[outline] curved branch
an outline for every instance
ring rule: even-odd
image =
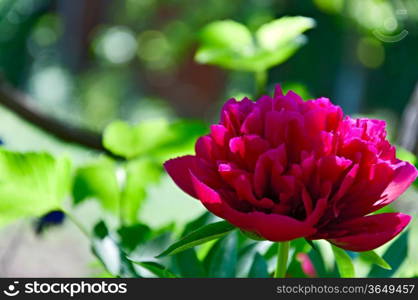
[[[0,104],[17,114],[18,116],[41,129],[47,133],[52,135],[63,141],[80,145],[92,149],[109,153],[102,145],[102,135],[89,130],[71,126],[49,116],[43,114],[30,105],[28,100],[28,96],[17,90],[0,79]]]

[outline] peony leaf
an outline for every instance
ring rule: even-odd
[[[230,20],[225,20],[221,21],[215,21],[204,27],[200,34],[200,39],[205,45],[205,47],[218,49],[219,50],[224,50],[233,51],[238,53],[245,54],[246,49],[253,47],[253,39],[251,34],[247,27],[237,22]]]
[[[118,244],[119,244],[121,248],[129,253],[134,250],[137,246],[146,242],[151,237],[152,231],[147,225],[137,223],[130,226],[122,226],[118,228],[117,233],[119,240]]]
[[[293,17],[286,16],[281,18],[265,24],[258,29],[256,33],[256,38],[259,46],[264,49],[270,51],[276,51],[285,46],[290,42],[297,38],[304,32],[309,29],[313,28],[315,25],[315,21],[311,18],[301,16],[297,16]]]
[[[88,198],[94,198],[98,200],[104,209],[114,213],[117,213],[119,209],[120,195],[119,187],[116,176],[116,165],[111,160],[103,159],[93,164],[83,166],[77,169],[72,190],[73,200],[75,204],[77,204]]]
[[[156,257],[161,257],[178,253],[185,250],[207,242],[212,240],[221,238],[227,234],[231,231],[235,229],[235,227],[225,221],[221,221],[219,222],[213,223],[200,228],[192,232],[177,242],[173,244],[160,254]]]
[[[120,213],[123,221],[128,224],[135,224],[138,220],[138,214],[146,195],[146,190],[149,185],[158,181],[162,173],[159,165],[147,158],[129,160],[125,166],[125,177],[124,186],[121,194]]]
[[[355,277],[355,273],[354,266],[349,255],[342,249],[333,245],[332,244],[332,249],[334,254],[337,266],[341,277],[344,278],[351,278]]]
[[[208,276],[212,278],[230,278],[235,277],[236,271],[238,252],[237,248],[238,238],[236,232],[234,232],[216,241],[216,242],[212,247],[207,255],[204,260],[204,265],[208,272]]]
[[[245,236],[253,240],[260,241],[264,241],[267,240],[256,233],[243,230],[240,230],[241,233]]]
[[[238,252],[238,259],[236,269],[236,276],[239,277],[247,277],[248,274],[252,266],[254,257],[262,243],[254,242],[240,248]],[[270,242],[266,242],[264,243],[268,243]]]
[[[131,261],[134,263],[146,269],[155,275],[160,278],[177,278],[177,276],[165,267],[162,265],[156,262],[150,261],[145,262],[141,262]]]
[[[142,155],[151,156],[162,162],[172,156],[179,156],[193,153],[194,143],[197,137],[202,135],[207,131],[207,127],[203,122],[181,120],[170,124],[164,119],[151,119],[135,125],[131,125],[122,121],[116,121],[110,124],[105,130],[103,140],[104,147],[113,153],[128,159],[132,159]]]
[[[249,272],[248,277],[251,278],[267,278],[269,277],[268,268],[267,264],[264,258],[257,252],[254,257],[253,263]]]
[[[169,125],[164,119],[156,119],[154,120],[145,121],[133,126],[132,126],[125,122],[121,121],[116,121],[110,124],[105,130],[103,139],[103,143],[106,149],[117,155],[123,156],[128,159],[134,158],[136,156],[149,152],[165,142],[168,138],[167,132]]]
[[[71,163],[66,157],[56,158],[47,153],[19,153],[0,149],[0,225],[6,224],[23,217],[41,216],[53,210],[57,210],[62,207],[62,203],[70,189],[71,175]]]
[[[302,34],[305,31],[313,27],[315,23],[313,19],[299,16],[294,17],[284,17],[263,25],[260,28],[253,37],[248,29],[243,25],[231,20],[221,21],[217,21],[206,26],[202,31],[200,38],[201,45],[197,51],[195,58],[197,62],[201,63],[217,65],[229,69],[243,71],[262,72],[285,61],[293,55],[306,41]]]
[[[195,249],[191,248],[177,254],[173,256],[174,261],[179,269],[179,273],[182,278],[198,278],[205,277],[206,272],[203,267],[202,263],[198,258]]]
[[[92,243],[92,251],[95,256],[99,259],[109,273],[114,276],[123,277],[139,277],[133,266],[131,261],[127,258],[125,254],[111,235],[106,224],[102,221],[99,221],[95,226],[93,230]]]
[[[404,262],[407,257],[408,253],[408,239],[409,231],[406,231],[398,237],[391,244],[388,249],[384,252],[383,258],[391,267],[391,269],[383,269],[374,265],[367,276],[367,277],[380,278],[387,278],[393,276],[399,269]]]
[[[396,154],[397,158],[402,160],[407,161],[414,165],[418,163],[417,157],[411,152],[401,147],[397,147],[396,150]]]
[[[388,270],[391,270],[391,266],[381,257],[374,251],[372,249],[371,251],[361,252],[359,254],[360,259],[370,264],[374,264]]]

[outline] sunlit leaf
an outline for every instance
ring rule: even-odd
[[[164,143],[168,138],[167,133],[169,125],[167,121],[163,119],[156,119],[142,122],[134,126],[132,126],[125,122],[121,121],[116,121],[112,123],[105,129],[103,141],[104,146],[113,153],[129,159],[144,153],[146,153]]]
[[[187,154],[193,151],[193,145],[197,137],[204,134],[208,129],[202,122],[181,120],[170,124],[166,119],[150,119],[135,125],[131,125],[122,121],[115,121],[108,126],[105,131],[103,141],[105,148],[115,154],[130,159],[143,155],[150,156],[163,160],[168,159],[169,157]]]
[[[195,59],[200,63],[211,64],[217,65],[228,69],[257,72],[264,71],[289,59],[307,40],[301,34],[305,31],[313,27],[315,23],[313,19],[304,17],[296,16],[298,17],[284,17],[263,25],[259,28],[254,37],[250,35],[249,30],[243,25],[232,20],[217,21],[206,26],[202,31],[200,38],[201,44],[196,53]]]
[[[116,174],[117,171],[116,166],[111,160],[103,159],[93,164],[83,166],[77,169],[75,177],[74,176],[73,190],[72,189],[74,203],[77,204],[88,198],[96,198],[106,210],[116,213],[118,212],[120,199],[120,192]]]
[[[122,220],[128,224],[133,224],[137,222],[139,210],[146,196],[146,190],[149,184],[156,182],[160,176],[162,171],[161,166],[157,165],[153,161],[143,158],[145,159],[137,159],[127,162],[125,169],[125,181],[122,192],[120,206]]]
[[[333,245],[332,244],[332,249],[334,254],[337,266],[341,277],[344,278],[351,278],[355,277],[355,273],[354,266],[350,257],[344,250],[340,248]]]
[[[62,207],[62,203],[70,189],[71,175],[71,162],[66,158],[55,158],[49,154],[45,153],[21,153],[13,152],[2,149],[0,151],[0,226],[19,218],[33,216],[40,216],[54,210],[58,210]]]
[[[173,244],[164,251],[157,257],[161,257],[178,253],[185,250],[207,242],[212,240],[221,238],[236,228],[225,221],[221,221],[219,222],[210,224],[200,228],[192,232],[177,242]]]
[[[372,250],[373,251],[360,252],[359,255],[360,259],[370,264],[374,264],[388,270],[391,270],[391,266],[381,257],[374,251]]]
[[[253,39],[251,34],[247,27],[237,22],[230,20],[224,20],[222,21],[217,21],[213,22],[208,25],[202,30],[200,34],[200,38],[204,41],[206,46],[218,49],[226,49],[235,51],[239,53],[245,54],[246,48],[253,47]]]
[[[287,43],[291,42],[295,39],[299,37],[302,33],[315,26],[315,21],[311,18],[300,16],[296,16],[294,17],[283,17],[265,24],[258,29],[256,33],[256,38],[259,46],[264,49],[271,51],[279,50],[282,47],[286,46]]]

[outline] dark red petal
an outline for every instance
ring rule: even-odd
[[[383,214],[371,215],[350,220],[337,225],[333,228],[328,229],[332,230],[336,236],[341,232],[347,232],[343,235],[335,238],[329,237],[328,241],[341,248],[352,251],[367,251],[372,250],[386,243],[392,239],[402,231],[407,226],[411,219],[411,217],[407,215],[399,213],[385,213]]]
[[[192,182],[190,175],[190,171],[196,170],[197,161],[195,156],[187,155],[189,156],[184,156],[169,160],[164,163],[164,167],[169,175],[178,186],[185,192],[191,196],[197,198]]]
[[[381,207],[389,204],[398,198],[414,181],[418,175],[418,171],[414,166],[407,162],[403,162],[396,168],[394,178],[385,190],[382,195],[384,198],[383,202],[378,203],[378,206]]]
[[[285,241],[292,240],[296,238],[308,236],[314,234],[316,230],[306,223],[287,216],[275,214],[266,214],[258,211],[245,213],[236,210],[230,207],[222,198],[220,194],[203,183],[197,177],[192,174],[193,183],[197,194],[203,205],[210,211],[216,215],[226,220],[236,226],[247,231],[254,232],[267,239],[273,241]]]

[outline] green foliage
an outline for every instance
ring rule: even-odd
[[[121,226],[117,231],[119,238],[119,243],[121,247],[129,253],[133,251],[137,246],[145,242],[151,238],[152,233],[151,229],[147,226],[143,224],[137,224],[139,223],[129,226]]]
[[[332,249],[334,254],[336,263],[341,277],[344,278],[351,278],[355,277],[355,273],[354,266],[350,257],[344,250],[340,248],[333,245],[332,244]]]
[[[219,222],[210,224],[202,227],[192,232],[177,242],[173,244],[157,257],[161,257],[178,253],[185,250],[207,242],[212,240],[221,238],[236,228],[225,221],[221,221]]]
[[[214,22],[206,26],[202,31],[200,35],[200,39],[201,45],[196,54],[196,60],[200,63],[217,65],[229,69],[242,71],[261,72],[265,71],[274,66],[284,62],[292,56],[306,41],[301,34],[307,30],[312,28],[316,25],[313,19],[299,16],[295,17],[284,17],[263,25],[252,35],[248,28],[241,24],[231,20],[219,21]]]
[[[157,181],[161,174],[161,167],[157,165],[149,159],[144,158],[142,159],[136,159],[128,162],[125,167],[126,176],[121,195],[120,212],[121,219],[128,224],[133,224],[137,221],[140,208],[146,196],[146,190],[149,185]]]
[[[116,121],[110,124],[106,129],[104,133],[104,145],[108,150],[117,155],[130,159],[141,156],[150,156],[158,159],[162,161],[174,155],[182,155],[191,153],[193,149],[193,144],[198,136],[203,135],[207,129],[203,123],[191,121],[178,121],[171,124],[166,119],[152,119],[140,123],[134,126],[122,121]]]
[[[24,217],[40,216],[52,210],[60,209],[65,198],[69,192],[71,177],[71,165],[69,160],[63,157],[59,158],[55,158],[51,155],[46,153],[19,153],[0,149],[0,210],[1,214],[0,221],[0,226]]]
[[[127,258],[126,254],[122,250],[122,249],[117,243],[104,222],[100,220],[100,222],[96,224],[93,230],[93,235],[91,240],[92,246],[92,251],[94,255],[98,258],[109,273],[114,276],[123,277],[137,277],[139,276],[133,266],[131,261]]]
[[[269,277],[267,264],[264,258],[257,252],[254,257],[253,263],[249,272],[248,277],[253,278],[267,278]]]
[[[178,277],[174,274],[172,272],[162,265],[156,262],[151,261],[149,262],[133,262],[136,264],[146,269],[155,275],[160,278],[174,278]]]
[[[392,277],[399,269],[404,262],[407,256],[408,252],[408,239],[409,231],[406,231],[396,238],[396,239],[385,252],[383,256],[383,260],[387,262],[391,266],[390,270],[389,268],[384,269],[375,265],[370,271],[367,277],[377,278],[384,277]]]
[[[371,265],[373,264],[381,267],[382,268],[389,270],[391,270],[391,266],[381,257],[374,251],[372,250],[373,251],[360,252],[359,255],[360,259],[370,264]]]
[[[119,211],[119,206],[120,198],[119,187],[116,175],[117,168],[114,162],[108,159],[102,159],[94,163],[78,168],[74,177],[74,180],[72,192],[74,204],[77,204],[88,198],[94,198],[100,201],[103,208],[109,211],[116,213]]]
[[[414,154],[407,150],[401,147],[397,147],[396,152],[398,158],[402,160],[407,161],[414,165],[418,170],[418,159]],[[414,181],[413,185],[417,188],[418,188],[418,179]]]
[[[216,242],[212,247],[205,258],[203,263],[207,271],[208,277],[213,278],[230,278],[235,276],[236,272],[236,266],[238,258],[238,254],[237,249],[238,238],[236,232],[234,232],[216,241]]]

